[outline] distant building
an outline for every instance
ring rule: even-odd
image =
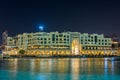
[[[6,45],[7,43],[7,39],[8,35],[7,31],[6,31],[2,33],[2,45]]]
[[[63,33],[56,32],[52,32],[48,33],[44,32],[38,32],[34,33],[28,33],[18,34],[17,36],[13,37],[7,37],[7,44],[6,48],[10,55],[18,54],[18,50],[22,49],[26,50],[26,54],[31,55],[75,55],[92,54],[96,54],[94,55],[101,54],[110,54],[115,53],[115,51],[111,49],[112,42],[111,38],[105,38],[103,34],[99,35],[98,34],[94,34],[82,33],[82,34],[78,32],[61,32]]]

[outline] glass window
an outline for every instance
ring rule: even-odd
[[[46,38],[43,39],[46,40]]]
[[[47,42],[50,43],[50,42],[51,41]]]
[[[69,36],[66,37],[69,38]]]
[[[60,34],[59,37],[62,37],[62,34]]]
[[[44,41],[44,44],[46,44],[46,41]]]

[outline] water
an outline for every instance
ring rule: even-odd
[[[39,58],[35,59],[8,59],[0,60],[0,80],[120,80],[120,61],[113,58],[52,58]]]

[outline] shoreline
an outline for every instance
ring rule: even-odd
[[[4,56],[3,59],[6,58],[120,58],[120,56],[25,56],[21,55],[23,56]],[[1,59],[2,59],[2,58],[1,57]]]

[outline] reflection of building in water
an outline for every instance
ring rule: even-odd
[[[25,74],[27,73],[28,76],[28,74],[31,75],[26,77],[36,77],[37,77],[45,80],[44,78],[51,79],[49,78],[60,80],[83,80],[87,79],[87,80],[91,79],[91,75],[98,77],[104,76],[108,77],[108,75],[116,75],[117,72],[119,72],[119,64],[118,60],[117,62],[113,60],[114,61],[108,61],[113,59],[105,58],[82,58],[80,59],[76,58],[72,59],[74,58],[59,59],[61,58],[53,59],[47,59],[49,58],[44,59],[40,58],[42,59],[9,59],[8,61],[4,61],[5,66],[1,65],[1,68],[6,69],[8,69],[14,73],[10,75],[14,76],[13,77],[17,75],[18,76],[20,71],[20,74],[26,76]],[[44,76],[46,77],[43,77],[43,79],[41,77]],[[9,61],[9,65],[8,63]],[[34,79],[36,78],[32,78]]]
[[[80,59],[71,59],[71,79],[74,80],[79,80],[79,76],[80,78],[79,74],[81,70],[80,69],[80,65],[81,67],[80,63]]]
[[[81,34],[78,32],[61,32],[63,33],[56,32],[52,32],[48,33],[44,32],[38,32],[34,33],[28,33],[18,34],[17,36],[13,37],[7,37],[7,51],[8,51],[10,55],[14,55],[18,53],[17,49],[18,50],[22,49],[26,50],[26,54],[31,55],[75,55],[90,54],[109,54],[114,53],[114,50],[111,49],[111,42],[112,44],[111,38],[105,38],[103,34],[102,35],[94,34],[89,34],[85,33]],[[17,47],[19,48],[14,48]]]
[[[81,75],[82,76],[78,75],[81,74],[85,75],[82,73],[86,73],[90,75],[91,74],[96,73],[100,75],[103,74],[108,74],[108,68],[111,74],[114,74],[115,69],[114,66],[115,68],[114,63],[115,65],[114,61],[110,61],[110,63],[108,58],[103,59],[105,58],[83,58],[85,59],[81,58],[83,59],[38,59],[30,60],[30,64],[31,62],[30,67],[31,65],[30,70],[34,72],[50,73],[52,72],[53,73],[71,73],[71,78],[74,80],[80,79],[78,78],[83,76]]]
[[[18,59],[7,59],[9,60],[4,62],[6,62],[6,64],[5,64],[3,65],[5,69],[6,68],[7,68],[12,71],[12,74],[9,74],[14,77],[11,79],[16,80],[16,77],[14,76],[17,76],[18,70]],[[5,66],[7,63],[7,65],[5,68]],[[6,76],[5,74],[4,76]],[[0,80],[2,80],[1,78]]]
[[[9,65],[8,66],[11,70],[16,71],[17,71],[18,67],[18,59],[9,59],[8,62],[9,60]]]
[[[53,72],[54,74],[54,72],[61,73],[68,73],[70,70],[69,66],[70,68],[70,60],[68,59],[33,59],[31,60],[30,61],[30,70],[34,72],[40,72],[45,73],[49,73]]]

